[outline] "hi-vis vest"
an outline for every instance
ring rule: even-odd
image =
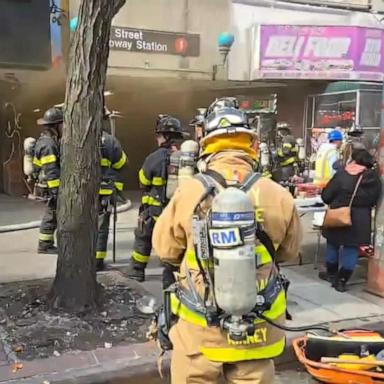
[[[261,319],[256,317],[254,321],[255,331],[253,335],[249,335],[245,341],[234,341],[227,337],[227,346],[214,347],[202,345],[200,350],[206,358],[213,361],[226,362],[234,362],[250,360],[275,358],[283,352],[285,345],[285,336],[283,332],[271,326]],[[286,308],[286,293],[282,286],[276,284],[279,278],[279,273],[271,255],[263,244],[259,243],[255,245],[255,256],[257,260],[257,289],[260,295],[265,296],[266,302],[262,311],[263,315],[273,321],[280,323],[285,320]],[[178,290],[171,293],[170,297],[172,313],[181,319],[202,328],[217,328],[217,326],[208,324],[203,300],[197,300],[192,290],[188,288],[193,283],[188,276],[191,270],[199,271],[201,266],[205,269],[207,261],[209,269],[213,271],[213,260],[206,261],[198,260],[195,249],[187,249],[184,255],[183,262],[186,272],[188,284],[184,285]],[[273,331],[274,337],[270,336]],[[275,245],[276,250],[279,245]],[[220,331],[225,334],[225,330]]]
[[[338,157],[338,153],[336,147],[331,147],[319,152],[316,159],[315,170],[315,176],[314,183],[324,188],[326,185],[334,175],[335,171],[333,168],[333,166]]]

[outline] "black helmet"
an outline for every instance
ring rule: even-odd
[[[59,124],[63,122],[63,112],[61,108],[56,107],[52,107],[45,112],[43,118],[38,119],[37,122],[38,125],[44,125],[42,126],[48,125],[52,125]]]
[[[167,115],[159,115],[157,121],[155,132],[158,133],[176,133],[183,134],[181,123],[177,118]]]
[[[217,99],[216,99],[208,108],[206,112],[206,117],[207,117],[213,113],[223,108],[230,108],[239,109],[239,101],[234,97],[225,97]]]
[[[347,131],[347,135],[351,137],[361,137],[363,134],[363,130],[359,125],[353,124],[349,131]]]

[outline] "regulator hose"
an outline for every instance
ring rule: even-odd
[[[258,312],[257,317],[265,321],[271,325],[279,329],[289,332],[296,332],[317,331],[323,331],[328,333],[333,334],[337,333],[324,326],[308,326],[294,327],[290,327],[279,324],[276,323],[264,315]]]

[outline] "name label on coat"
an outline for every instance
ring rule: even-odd
[[[255,344],[266,343],[267,339],[267,328],[258,328],[260,329],[256,329],[255,333],[253,335],[249,336],[244,340],[240,341],[235,341],[231,339],[230,338],[228,334],[227,336],[227,340],[229,345],[244,345]]]

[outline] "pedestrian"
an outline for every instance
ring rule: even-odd
[[[171,154],[179,149],[184,136],[181,124],[177,118],[167,115],[159,115],[156,124],[155,132],[158,148],[147,156],[142,167],[139,172],[139,182],[143,192],[141,203],[139,210],[138,226],[135,231],[134,249],[131,255],[131,261],[127,273],[128,277],[140,282],[145,281],[145,269],[149,260],[152,249],[152,233],[155,222],[168,202],[167,193],[168,174]]]
[[[340,157],[340,149],[342,145],[343,141],[343,135],[341,131],[337,129],[335,129],[328,133],[328,143],[323,143],[320,147],[316,155],[315,174],[314,183],[320,187],[325,187],[329,181],[333,176],[336,172],[339,163]]]
[[[96,271],[103,271],[105,267],[104,261],[107,255],[107,247],[109,234],[110,220],[114,205],[116,204],[117,195],[123,191],[124,185],[121,180],[121,173],[128,160],[126,155],[122,148],[118,139],[111,134],[110,120],[111,116],[111,112],[104,106],[103,127],[101,142],[101,157],[100,161],[101,169],[101,185],[99,191],[99,208],[98,233],[96,253]]]
[[[381,182],[377,172],[373,169],[374,159],[366,149],[356,149],[352,151],[351,162],[337,172],[322,192],[322,199],[331,209],[345,207],[351,203],[352,226],[335,228],[325,228],[322,235],[327,239],[326,258],[326,272],[319,272],[319,278],[331,282],[337,291],[346,292],[346,284],[352,275],[358,261],[359,246],[371,244],[371,232],[372,210],[376,205],[381,193]],[[352,197],[356,188],[355,198]]]
[[[173,347],[171,367],[172,384],[202,383],[218,384],[222,375],[230,383],[271,384],[274,378],[274,368],[273,359],[284,351],[285,343],[284,332],[260,319],[251,316],[247,317],[248,331],[244,332],[243,319],[235,316],[234,333],[224,326],[226,315],[214,306],[217,280],[213,268],[219,265],[219,261],[213,258],[212,249],[213,239],[222,237],[231,247],[231,256],[237,256],[242,259],[241,252],[235,245],[245,244],[247,235],[242,232],[240,241],[233,232],[233,238],[218,228],[209,239],[205,224],[198,226],[210,210],[212,200],[210,194],[216,187],[218,191],[230,186],[244,186],[247,179],[248,196],[247,201],[251,207],[251,215],[245,215],[224,211],[216,216],[224,220],[243,220],[257,212],[255,220],[262,221],[265,244],[253,238],[255,221],[252,228],[247,228],[251,238],[249,245],[250,259],[257,262],[257,268],[249,274],[257,279],[249,287],[254,294],[259,286],[260,295],[266,292],[272,293],[268,298],[259,296],[261,309],[265,316],[280,324],[284,322],[286,314],[286,298],[284,288],[275,285],[279,280],[277,267],[273,260],[287,261],[297,257],[301,238],[301,226],[292,196],[278,184],[253,172],[258,157],[253,147],[256,134],[248,125],[244,114],[237,109],[224,107],[213,111],[207,118],[205,124],[205,135],[201,141],[200,164],[204,172],[181,184],[156,223],[153,236],[153,246],[162,261],[170,265],[177,273],[168,275],[168,281],[164,281],[164,290],[177,279],[175,285],[165,292],[170,292],[170,305],[173,315],[166,314],[166,318],[177,316],[168,334]],[[230,287],[222,288],[226,295],[232,295],[232,303],[240,303],[249,296],[242,289],[237,296]],[[230,268],[231,271],[240,273],[239,281],[243,281],[242,268]],[[233,284],[232,279],[221,279],[222,284]],[[250,306],[256,308],[257,304],[252,302]],[[242,202],[238,201],[238,207],[243,207]]]
[[[34,171],[35,178],[39,180],[39,185],[45,185],[44,193],[48,198],[46,208],[40,226],[38,246],[38,253],[47,254],[57,254],[57,248],[54,244],[54,236],[57,226],[57,219],[56,214],[58,191],[60,183],[60,141],[62,136],[63,118],[63,113],[61,108],[52,107],[45,112],[43,118],[37,119],[37,124],[43,128],[43,130],[35,145],[33,161]]]

